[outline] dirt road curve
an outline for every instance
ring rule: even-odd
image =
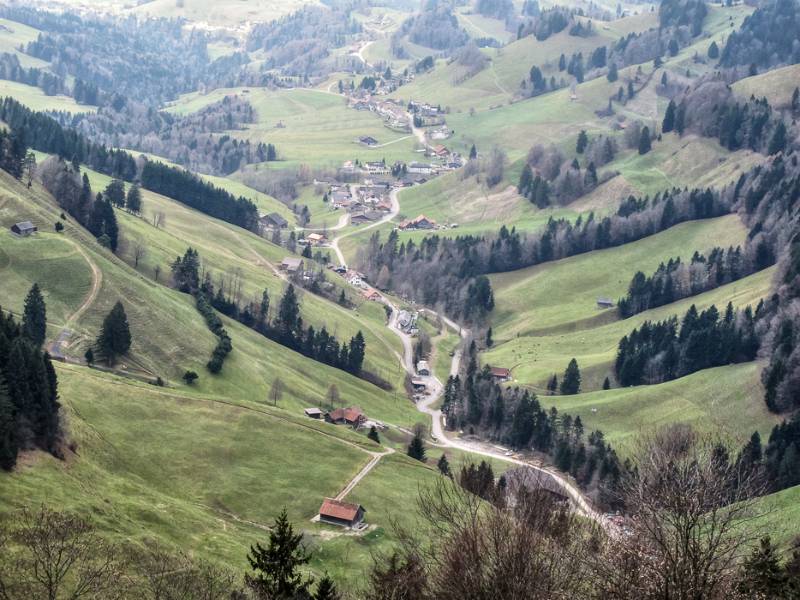
[[[331,247],[336,255],[340,265],[347,265],[344,256],[339,246],[340,240],[353,234],[371,229],[388,222],[395,218],[400,210],[398,197],[399,189],[394,187],[390,192],[391,211],[379,220],[359,228],[343,234],[334,238],[331,243]]]
[[[69,340],[73,332],[71,327],[86,311],[93,303],[97,297],[102,283],[102,272],[81,246],[69,238],[62,238],[75,247],[90,267],[92,274],[92,281],[90,289],[81,305],[68,318],[66,322],[56,337],[48,346],[48,350],[53,357],[60,359],[65,359],[63,348]]]

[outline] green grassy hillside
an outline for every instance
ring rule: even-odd
[[[155,257],[163,254],[165,260],[159,282],[154,281],[152,272],[138,272],[98,245],[89,234],[69,221],[63,235],[51,232],[60,212],[50,197],[36,185],[31,191],[2,173],[1,225],[9,238],[7,227],[18,220],[31,219],[42,230],[37,236],[3,245],[2,274],[13,284],[0,289],[0,306],[20,312],[25,291],[35,277],[42,286],[48,306],[52,306],[50,339],[55,339],[67,316],[86,300],[88,306],[70,326],[73,331],[66,353],[79,359],[98,331],[103,318],[118,299],[124,300],[134,339],[131,353],[118,367],[124,371],[153,378],[158,375],[178,386],[182,372],[191,368],[202,375],[196,385],[198,393],[265,402],[270,385],[279,376],[287,386],[283,404],[293,410],[321,403],[331,382],[337,384],[343,403],[357,404],[376,417],[398,423],[414,423],[419,417],[413,407],[395,396],[341,371],[318,363],[286,349],[229,319],[225,324],[232,337],[234,347],[220,376],[210,376],[204,366],[215,344],[215,337],[208,331],[191,298],[166,287],[169,262],[194,241],[210,267],[221,270],[240,268],[245,275],[254,277],[251,285],[267,286],[279,293],[283,284],[270,270],[239,257],[254,252],[270,253],[270,244],[254,236],[250,246],[234,236],[248,236],[166,199],[159,200],[168,212],[166,230],[158,229],[118,210],[122,233],[133,241],[136,226],[152,229],[145,241]],[[398,342],[383,326],[383,310],[373,303],[358,311],[348,311],[308,294],[303,295],[304,316],[308,322],[328,323],[330,330],[346,340],[361,327],[368,342],[366,365],[400,387],[402,375],[394,350]],[[64,273],[75,274],[76,286],[71,286]],[[37,268],[42,258],[51,258],[46,269]],[[78,259],[69,247],[82,249],[82,260]],[[97,291],[91,294],[93,268],[99,273],[93,281]],[[157,203],[156,197],[147,195],[144,202]],[[225,247],[225,235],[232,236],[229,249]],[[80,295],[88,287],[87,297]]]
[[[370,531],[361,536],[340,536],[334,528],[310,523],[325,496],[335,496],[371,457],[365,450],[381,450],[369,440],[344,428],[316,422],[259,404],[200,397],[189,391],[162,389],[71,365],[58,366],[60,396],[65,407],[70,439],[74,449],[63,462],[41,453],[25,454],[16,473],[0,473],[0,502],[6,510],[43,502],[89,515],[110,536],[133,543],[152,538],[203,558],[219,561],[241,572],[247,567],[245,558],[249,545],[266,537],[266,529],[284,506],[315,551],[314,571],[326,570],[340,579],[356,579],[369,560],[369,551],[380,549],[391,537],[389,517],[396,516],[413,526],[405,509],[416,493],[415,485],[435,476],[429,468],[401,456],[390,458],[392,467],[380,465],[364,479],[349,497],[365,504]]]
[[[759,98],[766,97],[772,107],[783,109],[790,106],[793,92],[800,84],[800,65],[792,65],[779,68],[754,76],[742,79],[731,85],[735,93],[744,99],[748,99],[752,96]]]

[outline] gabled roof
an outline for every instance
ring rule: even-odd
[[[277,213],[273,212],[265,215],[261,218],[271,221],[277,225],[283,226],[288,225],[288,221],[284,217]]]
[[[338,408],[327,414],[332,421],[337,421],[343,419],[349,422],[355,422],[364,417],[364,415],[361,409],[356,407],[349,407],[345,408]]]
[[[491,374],[495,377],[510,377],[510,371],[508,368],[496,367],[490,367]]]
[[[357,516],[360,509],[364,510],[361,505],[349,503],[329,498],[325,498],[319,512],[320,516],[324,516],[349,521],[353,521]]]
[[[24,221],[15,224],[18,229],[21,230],[35,229],[36,227],[29,221]]]

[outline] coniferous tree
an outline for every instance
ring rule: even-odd
[[[669,104],[668,104],[662,124],[662,132],[665,133],[671,132],[675,127],[675,118],[676,106],[673,100],[670,100]]]
[[[547,388],[551,395],[555,394],[558,389],[558,379],[556,374],[553,374],[551,378],[548,381]]]
[[[650,133],[649,128],[646,126],[642,128],[639,142],[638,151],[640,155],[644,155],[651,150],[651,146]]]
[[[284,599],[289,600],[301,595],[306,595],[313,580],[305,578],[298,570],[310,561],[311,556],[303,544],[303,535],[294,533],[293,525],[289,522],[286,510],[284,508],[277,518],[269,535],[267,548],[258,543],[251,547],[247,559],[255,575],[245,574],[245,583],[259,598],[280,600]]]
[[[132,339],[126,313],[121,302],[119,300],[105,318],[99,335],[96,342],[96,346],[101,356],[106,360],[109,365],[113,365],[117,358],[127,353],[131,345]]]
[[[610,388],[610,381],[609,377],[605,377],[602,388],[604,390],[609,390]]]
[[[607,75],[607,80],[612,83],[618,80],[618,70],[617,66],[615,62],[611,62]]]
[[[437,468],[441,474],[447,477],[452,477],[452,474],[449,463],[445,454],[443,453],[439,459],[437,463]]]
[[[426,462],[426,450],[423,435],[423,428],[419,426],[415,428],[413,437],[408,447],[407,452],[408,456],[422,462]]]
[[[792,95],[791,104],[791,108],[794,113],[800,112],[800,87],[796,87]]]
[[[359,330],[355,336],[351,338],[348,356],[347,357],[347,370],[356,375],[359,374],[362,368],[366,350],[366,344],[362,332]]]
[[[579,393],[581,385],[581,376],[578,364],[574,357],[569,363],[562,378],[560,389],[562,395],[571,395]]]
[[[788,579],[785,571],[781,564],[779,552],[771,542],[769,536],[761,539],[759,545],[745,561],[742,570],[742,576],[739,586],[739,591],[752,597],[767,598],[788,598]]]
[[[333,581],[326,573],[319,583],[316,591],[313,597],[313,600],[341,600],[341,595],[339,594]]]
[[[38,284],[35,282],[29,291],[25,301],[22,324],[22,331],[25,336],[39,348],[44,343],[46,332],[46,305]]]
[[[770,140],[767,153],[770,155],[776,154],[783,151],[786,146],[786,137],[787,131],[784,123],[781,119],[777,125]]]
[[[2,372],[0,372],[0,469],[8,471],[12,470],[15,466],[19,448],[18,444],[17,433],[16,411],[14,406],[11,401]]]
[[[581,130],[578,136],[576,146],[576,153],[582,154],[586,148],[588,144],[588,138],[587,134],[585,130]]]
[[[477,158],[477,150],[475,144],[472,144],[469,154],[469,160]]]
[[[276,318],[276,327],[282,343],[292,346],[294,344],[295,334],[299,327],[300,313],[299,305],[295,291],[294,286],[289,284],[280,302],[279,307],[278,314]]]
[[[91,347],[86,350],[84,357],[88,366],[91,367],[94,363],[95,358],[93,349]]]
[[[108,184],[103,193],[105,198],[115,207],[124,208],[126,201],[126,196],[123,181],[117,178],[113,178],[111,182]]]
[[[711,41],[713,42],[709,45],[708,52],[708,57],[715,60],[720,57],[719,56],[719,50],[718,46],[715,41]]]
[[[381,443],[380,440],[379,434],[376,427],[373,424],[370,428],[369,432],[367,437],[375,442],[379,444]]]
[[[142,207],[142,200],[141,191],[138,183],[133,183],[130,187],[128,191],[125,204],[128,211],[134,214],[140,214]]]

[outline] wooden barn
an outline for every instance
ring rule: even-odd
[[[38,231],[38,228],[29,221],[23,221],[15,224],[11,226],[11,231],[15,234],[22,237],[26,237]]]
[[[364,516],[366,512],[362,505],[349,503],[326,497],[319,511],[319,521],[326,523],[344,527],[355,528],[363,522]]]

